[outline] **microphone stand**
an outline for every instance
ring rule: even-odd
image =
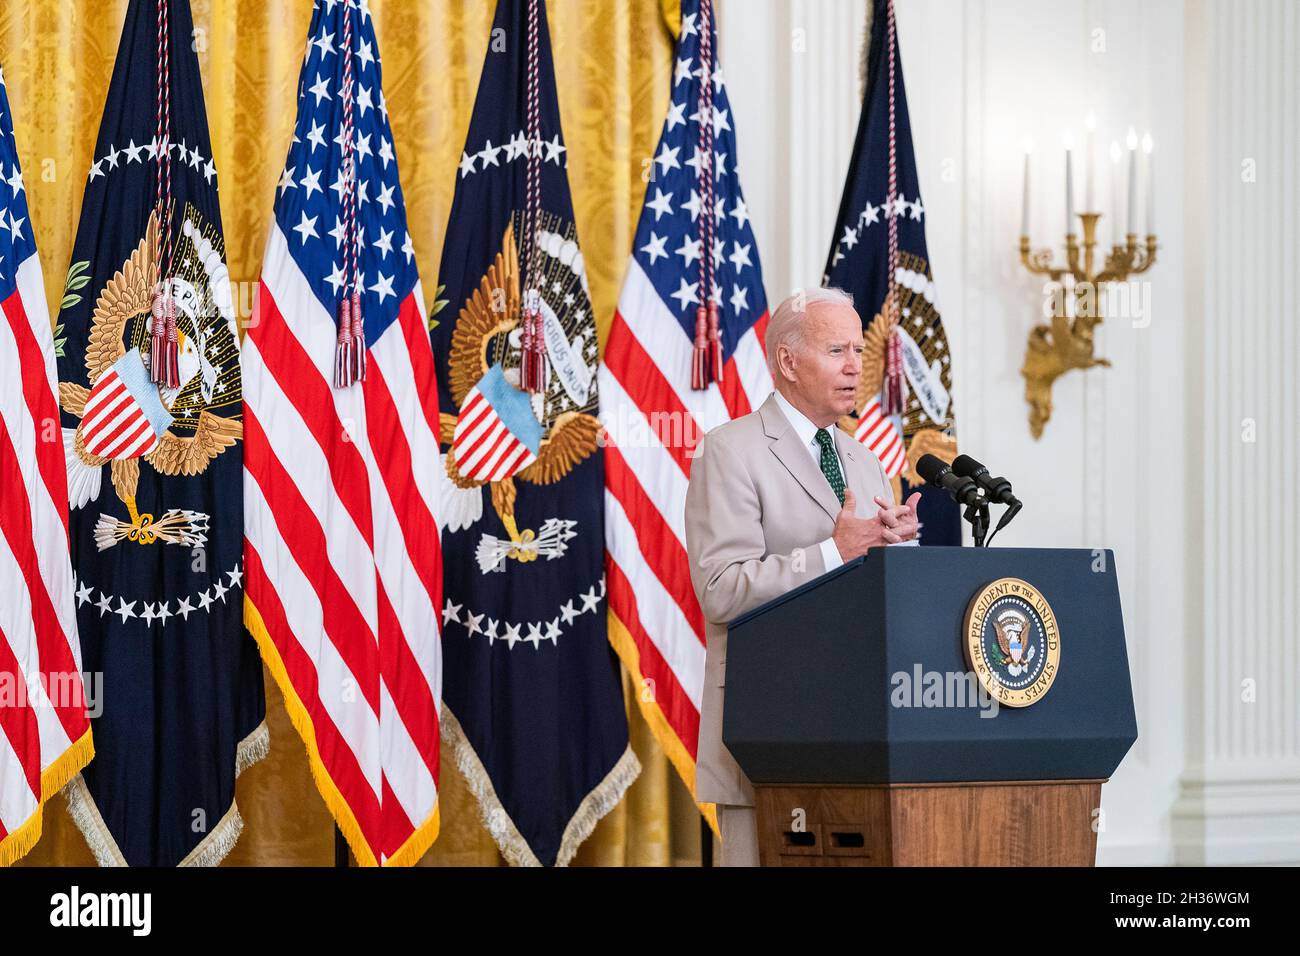
[[[974,547],[984,547],[989,524],[989,507],[986,499],[981,496],[979,503],[968,505],[964,513],[964,519],[971,524],[973,533]]]

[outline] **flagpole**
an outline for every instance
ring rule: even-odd
[[[335,823],[334,830],[334,868],[348,868],[350,865],[349,848],[345,838],[340,828]]]

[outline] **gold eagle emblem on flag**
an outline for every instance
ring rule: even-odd
[[[141,459],[161,474],[191,476],[203,473],[213,459],[242,439],[242,421],[238,418],[241,395],[238,356],[239,344],[220,241],[215,232],[205,228],[197,210],[187,204],[177,251],[178,274],[169,278],[182,306],[178,315],[180,385],[175,388],[155,387],[171,422],[155,435],[149,453],[136,457],[95,453],[87,448],[86,409],[97,383],[131,350],[147,355],[159,225],[156,214],[152,214],[145,234],[122,267],[108,280],[96,301],[85,356],[89,388],[73,382],[59,383],[59,402],[64,411],[83,420],[75,429],[63,429],[71,508],[82,507],[99,496],[103,466],[109,464],[113,489],[128,510],[129,522],[102,513],[94,533],[100,551],[126,540],[143,546],[157,541],[199,547],[206,541],[208,515],[187,509],[170,509],[160,517],[137,511],[136,499]],[[231,417],[215,414],[213,408],[234,407]]]
[[[562,554],[567,540],[574,536],[571,522],[550,518],[540,530],[518,529],[515,519],[516,481],[546,486],[560,481],[597,449],[601,425],[595,414],[595,385],[594,381],[595,333],[575,242],[558,231],[545,231],[559,222],[550,216],[541,229],[543,250],[557,255],[542,255],[547,270],[539,282],[547,320],[547,350],[552,359],[545,390],[530,397],[532,410],[543,428],[536,461],[499,481],[484,481],[462,475],[451,447],[444,457],[445,472],[452,489],[470,493],[449,495],[447,525],[452,531],[470,526],[481,516],[481,486],[489,485],[491,502],[511,540],[500,543],[486,535],[478,554],[483,570],[498,570],[507,557],[526,562],[550,554]],[[521,297],[518,252],[512,223],[505,230],[502,247],[475,290],[460,309],[448,357],[449,388],[458,410],[492,365],[500,364],[509,383],[518,388],[520,363],[519,318]],[[441,413],[441,443],[453,444],[458,414]]]

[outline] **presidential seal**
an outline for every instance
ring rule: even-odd
[[[963,648],[967,664],[984,688],[1003,706],[1028,707],[1042,698],[1051,687],[1059,667],[1060,637],[1054,612],[1042,593],[1022,579],[1006,577],[992,582],[978,592],[971,601],[965,618]]]

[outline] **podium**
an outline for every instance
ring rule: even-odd
[[[890,547],[873,551],[730,622],[722,740],[755,786],[760,859],[763,866],[979,865],[1093,865],[1102,786],[1138,737],[1113,552],[1084,550]]]

